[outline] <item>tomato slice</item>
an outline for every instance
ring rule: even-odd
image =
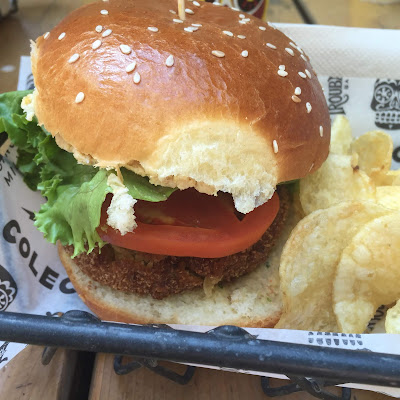
[[[134,205],[137,225],[134,231],[128,233],[123,236],[116,230],[107,225],[107,209],[111,200],[111,195],[107,198],[102,208],[101,224],[98,230],[100,237],[106,242],[125,248],[148,253],[176,256],[186,256],[208,258],[224,257],[246,249],[259,240],[263,234],[273,222],[279,209],[279,199],[277,193],[266,203],[240,218],[235,210],[232,198],[229,194],[222,193],[217,196],[212,196],[200,193],[193,189],[189,189],[182,191],[175,191],[166,201],[154,203],[143,201],[139,201]]]

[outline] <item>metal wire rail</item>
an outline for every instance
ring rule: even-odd
[[[298,387],[308,384],[303,380],[312,377],[315,383],[320,379],[328,381],[332,384],[351,382],[394,387],[400,387],[400,356],[377,353],[367,351],[334,349],[264,340],[259,340],[241,328],[233,326],[222,326],[205,333],[181,331],[161,325],[144,326],[102,322],[92,315],[82,311],[69,311],[59,318],[10,312],[0,312],[0,340],[52,347],[61,347],[84,351],[109,353],[121,355],[129,355],[148,360],[167,360],[181,363],[207,365],[222,368],[234,368],[240,370],[275,373],[302,379],[297,381]],[[147,366],[151,366],[148,361],[142,361]]]

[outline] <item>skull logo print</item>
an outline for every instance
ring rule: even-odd
[[[8,307],[14,300],[16,296],[17,292],[17,286],[13,278],[10,274],[5,268],[0,265],[0,311],[5,311]]]
[[[375,112],[375,124],[377,127],[389,130],[395,130],[400,129],[400,80],[382,79],[377,79],[374,86],[374,90],[371,107]]]

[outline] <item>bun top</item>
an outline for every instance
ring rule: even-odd
[[[39,122],[56,137],[58,145],[74,153],[78,161],[105,167],[127,167],[142,175],[148,175],[152,183],[183,188],[192,186],[203,192],[215,194],[219,189],[232,193],[237,209],[247,212],[270,198],[277,183],[302,177],[317,169],[327,157],[330,139],[330,119],[324,96],[316,76],[303,50],[281,32],[256,18],[231,9],[204,2],[186,1],[185,21],[179,20],[177,0],[108,0],[87,5],[73,12],[49,33],[38,38],[32,52],[32,65],[37,91],[35,95],[35,112]]]

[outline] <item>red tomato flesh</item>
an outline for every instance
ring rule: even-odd
[[[193,189],[174,192],[166,201],[153,203],[139,200],[134,206],[137,225],[134,231],[128,233],[123,236],[116,230],[107,225],[107,210],[112,196],[108,196],[102,208],[101,222],[98,232],[101,238],[106,242],[128,249],[155,254],[209,258],[224,257],[245,250],[260,239],[263,234],[273,222],[279,209],[279,199],[276,193],[269,201],[251,212],[239,218],[235,210],[232,198],[229,194],[221,193],[216,196],[212,196],[200,193]]]

